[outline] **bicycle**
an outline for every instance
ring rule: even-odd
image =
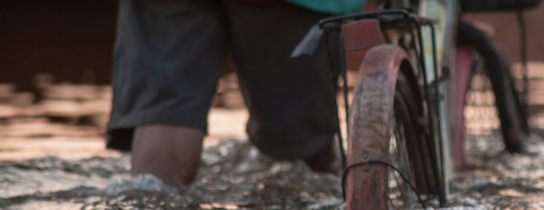
[[[504,149],[510,152],[517,153],[521,153],[526,152],[523,143],[529,133],[529,128],[527,114],[526,99],[519,94],[515,87],[515,82],[510,72],[509,66],[505,62],[504,57],[483,32],[466,23],[461,22],[458,27],[458,39],[457,64],[464,67],[457,68],[458,77],[456,83],[461,90],[456,103],[460,103],[463,108],[470,103],[473,108],[479,106],[476,93],[485,94],[485,91],[490,89],[494,94],[492,98],[487,97],[487,101],[482,105],[489,105],[491,101],[495,101],[496,109],[500,123],[500,128],[503,139]],[[453,150],[457,159],[455,168],[459,170],[465,169],[464,162],[463,143],[465,135],[463,129],[462,123],[466,123],[463,114],[459,113],[457,122],[461,122],[456,126],[457,138],[452,143],[454,147]],[[478,78],[484,82],[483,87],[474,87],[473,80]],[[467,56],[471,56],[471,62],[467,62]],[[459,112],[466,111],[459,109]]]
[[[322,31],[312,29],[293,54],[311,51],[312,41],[323,34],[327,41],[332,63],[337,63],[331,69],[342,76],[344,83],[344,96],[347,90],[345,52],[367,50],[359,68],[351,109],[347,107],[348,103],[345,96],[348,125],[348,144],[347,158],[343,154],[344,170],[342,185],[348,209],[385,209],[392,207],[413,208],[419,205],[425,208],[428,201],[438,199],[441,205],[446,205],[448,197],[448,171],[454,167],[449,163],[450,149],[448,145],[452,143],[457,169],[462,168],[462,150],[464,122],[463,115],[466,95],[475,63],[483,61],[488,69],[492,68],[499,73],[492,74],[489,70],[485,75],[490,78],[494,93],[507,96],[496,100],[506,149],[512,152],[520,152],[523,148],[523,138],[528,134],[528,128],[524,100],[518,96],[510,73],[499,52],[482,32],[457,20],[462,6],[464,10],[482,10],[486,6],[466,0],[458,1],[381,1],[381,10],[356,14],[332,17],[318,22]],[[518,9],[535,6],[540,1],[525,1]],[[470,56],[474,53],[481,55],[479,60]],[[512,5],[503,5],[497,9],[504,9]],[[343,151],[340,134],[340,149]],[[457,45],[456,37],[462,41]],[[424,16],[430,14],[433,19]]]

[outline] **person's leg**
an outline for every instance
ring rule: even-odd
[[[333,146],[333,142],[331,144],[317,153],[309,157],[307,157],[303,159],[308,166],[314,171],[317,172],[321,172],[336,173],[337,171],[332,165],[336,158],[335,152],[334,149],[337,148]]]
[[[328,15],[302,10],[293,10],[266,8],[235,4],[227,4],[233,56],[235,60],[241,88],[250,113],[250,118],[247,124],[247,131],[251,141],[264,153],[277,159],[290,159],[303,158],[314,171],[326,171],[330,169],[330,165],[335,156],[332,145],[337,126],[336,104],[335,89],[332,83],[335,76],[330,70],[326,49],[323,42],[312,56],[304,55],[291,59],[290,54],[312,25]]]
[[[195,128],[182,126],[160,125],[138,126],[135,131],[133,145],[132,149],[133,153],[132,158],[132,175],[135,176],[148,173],[156,176],[166,184],[173,185],[185,185],[192,182],[198,169],[203,138],[205,134],[202,130]]]
[[[120,0],[118,24],[114,55],[114,63],[112,83],[113,89],[112,111],[108,129],[108,147],[123,150],[132,150],[132,176],[148,173],[155,175],[167,184],[174,185],[182,185],[190,183],[194,179],[198,166],[202,140],[207,130],[207,115],[226,53],[227,41],[227,31],[224,13],[221,5],[214,0]]]

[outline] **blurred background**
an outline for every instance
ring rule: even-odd
[[[25,159],[50,155],[57,155],[63,158],[79,158],[100,155],[118,155],[117,152],[104,149],[104,131],[110,108],[111,89],[109,85],[112,62],[112,48],[115,37],[115,30],[117,6],[115,1],[108,0],[78,1],[62,0],[50,1],[39,1],[1,0],[0,6],[0,161]],[[245,137],[244,128],[248,115],[244,108],[242,97],[238,89],[233,63],[229,59],[225,64],[223,76],[219,84],[210,118],[210,134],[206,140],[206,144],[213,144],[225,137]],[[538,115],[544,104],[544,99],[539,91],[544,89],[544,82],[539,79],[544,77],[544,44],[541,40],[544,33],[544,25],[540,23],[544,16],[544,3],[538,8],[524,12],[527,30],[527,48],[529,64],[531,114],[535,125],[544,126],[544,115]],[[515,13],[509,12],[466,14],[461,18],[487,33],[506,56],[512,67],[513,73],[520,77],[520,57],[519,28]],[[486,129],[492,129],[499,125],[491,124]]]

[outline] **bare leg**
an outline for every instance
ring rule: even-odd
[[[135,130],[134,139],[132,149],[132,176],[135,176],[148,173],[153,175],[162,180],[165,184],[177,186],[190,184],[194,180],[200,160],[200,156],[202,145],[202,141],[205,135],[203,131],[197,128],[182,126],[158,125],[139,126]]]

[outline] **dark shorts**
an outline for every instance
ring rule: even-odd
[[[232,51],[240,84],[250,116],[247,126],[248,137],[263,153],[279,159],[305,158],[313,155],[330,145],[336,130],[336,110],[335,91],[332,84],[333,76],[330,70],[325,44],[323,40],[313,56],[304,55],[296,58],[290,58],[290,53],[312,25],[327,15],[306,10],[295,10],[259,7],[208,0],[136,1],[120,0],[116,42],[114,47],[113,86],[113,97],[111,118],[108,127],[108,148],[130,150],[134,127],[143,125],[160,124],[191,126],[207,131],[207,115],[228,48]]]

